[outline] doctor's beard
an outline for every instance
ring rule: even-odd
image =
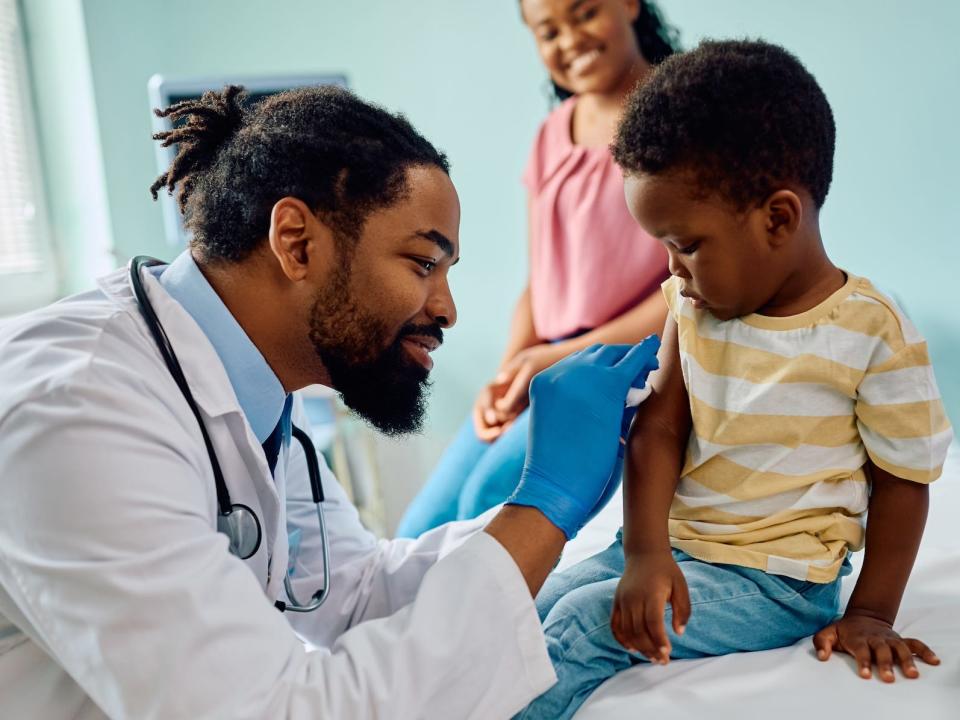
[[[385,348],[383,343],[390,332],[383,321],[361,308],[350,293],[348,277],[339,277],[317,293],[311,315],[310,339],[317,354],[327,370],[333,387],[347,406],[380,431],[393,437],[421,430],[426,409],[429,371],[411,359],[403,347],[402,340],[409,335],[430,336],[442,342],[442,329],[438,326],[406,323]]]

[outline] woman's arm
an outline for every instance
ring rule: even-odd
[[[661,292],[657,290],[631,309],[588,333],[558,343],[534,345],[515,353],[502,367],[498,380],[507,386],[500,400],[495,401],[494,406],[501,419],[513,418],[527,406],[529,384],[534,375],[572,353],[595,344],[637,344],[646,337],[659,331],[663,326],[666,315],[666,304]]]
[[[562,348],[564,356],[594,344],[635,344],[652,334],[658,333],[663,328],[667,313],[667,307],[662,293],[658,288],[649,294],[645,299],[629,310],[591,331],[582,335],[556,344],[557,348]]]
[[[517,354],[530,347],[537,346],[543,342],[537,335],[534,326],[529,279],[516,304],[511,322],[507,344],[495,379],[483,387],[476,398],[473,408],[473,425],[478,438],[487,442],[491,442],[500,436],[518,412],[508,416],[496,411],[495,404],[510,389],[512,375],[508,375],[505,370]],[[534,219],[534,204],[532,198],[528,195],[527,207],[529,247],[532,243],[535,224]]]
[[[506,366],[520,351],[539,344],[543,342],[537,335],[534,327],[530,291],[529,280],[516,304],[511,321],[508,340],[500,365],[500,369]]]

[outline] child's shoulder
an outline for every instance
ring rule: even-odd
[[[838,307],[833,319],[836,324],[883,342],[892,353],[897,353],[907,346],[923,342],[923,338],[892,295],[878,289],[868,278],[848,274],[849,280],[853,287],[852,291]]]

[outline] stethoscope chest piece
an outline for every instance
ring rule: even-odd
[[[245,560],[253,556],[260,547],[262,536],[262,531],[258,517],[253,510],[243,504],[233,504],[229,514],[218,514],[217,521],[217,530],[227,536],[229,543],[229,552],[243,560]]]
[[[130,280],[141,313],[165,363],[197,422],[208,454],[215,483],[218,503],[217,530],[228,537],[229,552],[242,560],[252,557],[259,549],[262,539],[262,528],[256,513],[246,505],[232,503],[212,441],[175,352],[150,302],[141,280],[141,269],[160,262],[144,256],[132,258],[130,269]],[[292,436],[299,441],[304,451],[313,500],[316,507],[323,559],[323,587],[315,593],[308,604],[301,604],[294,594],[289,573],[284,576],[284,585],[289,602],[278,601],[275,605],[282,611],[310,612],[321,606],[328,596],[330,579],[328,539],[322,506],[324,498],[317,452],[308,434],[295,426],[291,427]]]

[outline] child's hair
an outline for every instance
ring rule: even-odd
[[[305,88],[276,94],[251,107],[241,86],[228,86],[219,92],[206,92],[199,100],[186,100],[154,113],[175,122],[173,130],[153,135],[165,145],[178,144],[177,153],[170,167],[149,188],[155,200],[160,189],[166,188],[171,195],[179,184],[178,204],[187,226],[193,233],[192,245],[207,260],[241,261],[268,235],[272,205],[285,196],[297,197],[334,228],[340,239],[356,240],[369,213],[401,198],[406,191],[405,172],[410,166],[435,166],[449,173],[449,161],[402,117],[363,101],[345,89],[331,86]]]
[[[640,0],[638,17],[632,23],[633,30],[641,53],[646,61],[652,65],[656,65],[679,50],[679,34],[677,29],[667,23],[664,19],[662,13],[654,0]],[[573,93],[551,81],[553,92],[557,100],[562,101],[572,96]]]
[[[742,209],[759,203],[789,181],[807,188],[818,208],[824,203],[832,178],[836,129],[830,105],[815,79],[793,54],[778,46],[760,41],[733,41],[705,41],[691,51],[672,56],[659,65],[646,82],[631,94],[612,148],[613,156],[626,174],[690,172],[703,194],[719,193]]]

